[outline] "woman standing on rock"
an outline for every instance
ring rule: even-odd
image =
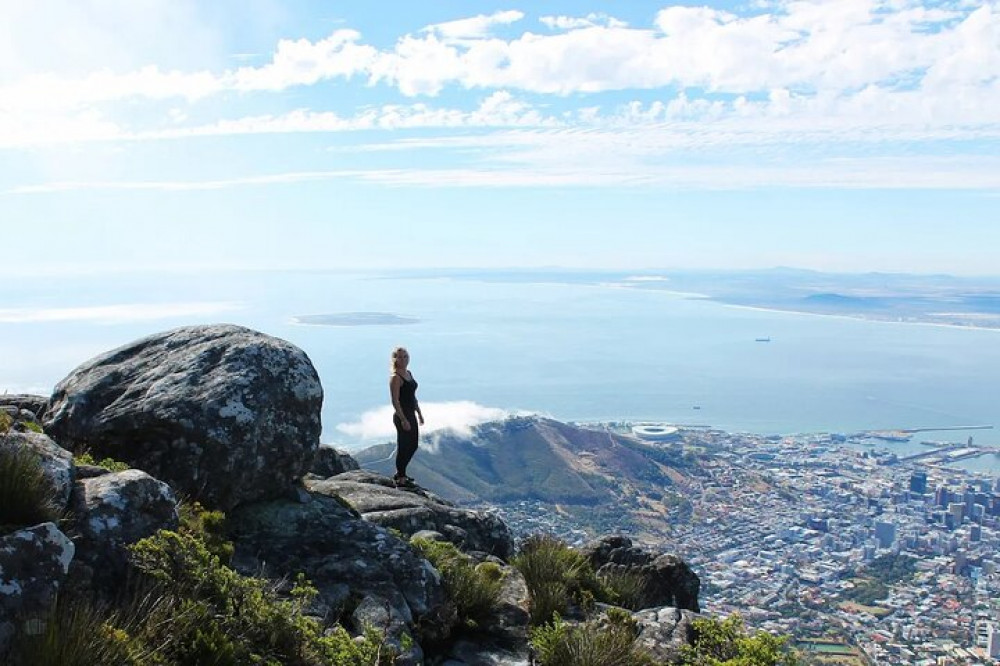
[[[417,383],[408,369],[409,355],[405,348],[397,347],[392,351],[391,362],[390,393],[394,410],[393,421],[397,435],[396,462],[396,473],[393,480],[397,486],[410,486],[414,484],[413,479],[406,475],[406,469],[418,447],[419,429],[418,425],[424,425],[424,419],[416,395]]]

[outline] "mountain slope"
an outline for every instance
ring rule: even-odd
[[[447,498],[464,503],[506,503],[522,500],[536,500],[555,504],[592,505],[612,503],[635,493],[657,492],[672,484],[671,475],[676,476],[670,454],[663,449],[644,444],[632,438],[606,431],[586,429],[540,417],[513,417],[505,420],[487,423],[475,428],[470,438],[444,433],[425,439],[407,472],[423,486]],[[394,444],[382,444],[353,454],[363,467],[386,473],[392,473]]]

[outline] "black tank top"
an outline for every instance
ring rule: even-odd
[[[415,379],[412,379],[408,380],[401,376],[402,382],[399,392],[399,399],[401,408],[407,413],[411,413],[415,412],[417,402],[415,394],[418,384]]]

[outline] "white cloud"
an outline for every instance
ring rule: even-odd
[[[508,25],[519,21],[524,18],[524,13],[516,10],[507,10],[488,15],[479,15],[470,18],[455,20],[427,26],[421,32],[434,35],[447,41],[454,40],[479,39],[488,36],[495,26]]]
[[[128,304],[64,308],[8,308],[0,309],[0,324],[41,323],[81,321],[110,324],[177,318],[207,316],[241,309],[241,304],[229,302],[196,302],[186,303]]]
[[[910,0],[797,0],[741,16],[711,8],[674,5],[660,11],[649,28],[627,28],[622,22],[595,13],[583,18],[542,16],[544,24],[571,30],[546,36],[527,32],[508,40],[491,36],[492,28],[521,20],[523,12],[508,11],[431,25],[415,35],[403,35],[390,50],[364,44],[358,31],[340,28],[321,40],[281,40],[269,63],[219,72],[166,70],[151,65],[123,73],[101,70],[81,79],[37,74],[0,88],[0,97],[14,109],[66,108],[134,97],[195,100],[225,91],[281,91],[290,87],[358,76],[394,85],[405,95],[435,95],[448,85],[483,88],[503,88],[553,94],[675,86],[738,94],[781,89],[842,93],[911,79],[927,94],[968,86],[989,85],[1000,73],[1000,2],[993,0],[971,7],[930,9]]]
[[[473,426],[490,421],[502,419],[511,414],[506,410],[488,407],[469,401],[435,402],[421,402],[421,406],[426,422],[420,431],[427,435],[449,431],[465,436],[471,435]],[[365,440],[382,439],[395,439],[395,430],[393,424],[393,409],[389,404],[366,412],[355,422],[337,424],[337,430],[349,436]]]
[[[619,28],[627,27],[628,23],[602,13],[591,13],[584,17],[554,16],[543,16],[539,18],[539,22],[551,29],[556,30],[574,30],[593,27],[601,25],[606,27]]]

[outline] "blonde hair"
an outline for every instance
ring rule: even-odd
[[[390,373],[391,376],[397,374],[398,369],[397,364],[397,358],[401,352],[409,354],[405,347],[400,346],[395,348],[394,348],[391,354]]]

